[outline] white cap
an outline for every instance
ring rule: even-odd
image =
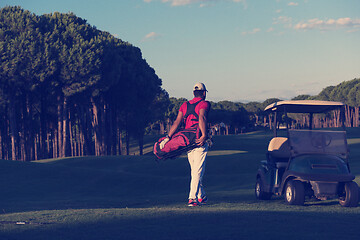
[[[200,83],[196,83],[194,86],[193,91],[199,90],[202,91],[200,90],[204,91],[207,91],[205,85],[204,84],[199,82]]]

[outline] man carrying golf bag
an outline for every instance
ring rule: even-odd
[[[203,190],[202,179],[204,174],[206,158],[208,150],[208,143],[206,142],[207,136],[207,116],[211,106],[209,102],[205,101],[207,89],[203,83],[196,83],[193,89],[194,98],[191,100],[183,103],[180,108],[177,117],[170,130],[167,136],[159,142],[158,147],[160,151],[164,149],[168,151],[179,141],[184,141],[184,146],[194,145],[187,153],[191,171],[191,179],[188,206],[196,206],[200,204],[205,204],[207,200],[204,189]],[[177,133],[176,131],[183,121],[185,125],[185,129]],[[171,139],[176,137],[178,140],[174,141]],[[155,143],[154,152],[155,153],[156,144]],[[184,136],[178,137],[179,134]],[[179,140],[184,138],[185,140]]]

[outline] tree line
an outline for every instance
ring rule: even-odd
[[[234,134],[267,128],[271,128],[271,117],[264,113],[265,107],[273,103],[282,100],[278,98],[270,98],[262,102],[251,102],[245,103],[226,101],[222,101],[215,103],[211,101],[212,109],[209,114],[209,121],[211,126],[219,127],[219,123],[224,123],[224,134]],[[352,80],[345,81],[335,86],[330,86],[325,88],[317,95],[298,95],[290,100],[313,100],[336,101],[345,103],[345,127],[359,127],[360,93],[360,79],[356,78]],[[170,98],[171,103],[164,120],[152,125],[161,133],[164,133],[175,119],[178,110],[183,102],[187,100],[183,98]],[[339,114],[335,112],[324,114],[315,114],[313,122],[315,128],[324,128],[339,127]],[[303,114],[292,114],[291,117],[279,119],[279,123],[286,124],[290,124],[297,128],[306,128],[309,124],[309,117]]]
[[[90,25],[84,20],[71,13],[55,13],[38,16],[18,7],[4,7],[0,11],[0,158],[24,161],[72,156],[97,155],[121,155],[130,153],[130,140],[136,140],[142,155],[144,134],[164,134],[175,119],[180,105],[187,99],[181,98],[170,98],[165,90],[161,88],[162,82],[142,56],[140,49]],[[209,115],[210,125],[226,134],[234,134],[266,127],[269,122],[268,116],[264,115],[263,109],[268,105],[281,99],[272,98],[261,102],[242,103],[229,101],[211,102],[212,108]],[[346,125],[357,127],[359,123],[360,88],[360,79],[354,79],[335,86],[327,87],[316,96],[300,95],[293,99],[312,99],[341,101],[347,104]],[[332,127],[335,116],[327,115],[314,121],[323,127]],[[305,126],[307,119],[299,118],[296,123]]]
[[[318,95],[314,96],[310,96],[307,98],[312,99],[325,100],[342,102],[346,104],[345,113],[345,125],[348,127],[359,127],[359,118],[360,96],[360,78],[354,78],[353,80],[345,81],[335,86],[329,86],[323,89]]]

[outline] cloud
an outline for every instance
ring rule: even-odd
[[[255,34],[261,31],[261,29],[259,28],[255,28],[251,31],[247,32],[246,31],[241,33],[243,34],[241,35],[250,35]]]
[[[283,24],[285,27],[290,28],[292,27],[292,23],[293,21],[291,17],[284,16],[280,16],[278,17],[273,19],[273,23],[274,25],[279,24]]]
[[[171,4],[171,6],[180,6],[187,5],[199,2],[201,2],[201,0],[162,0],[163,4],[164,3],[170,2]]]
[[[288,6],[298,6],[299,4],[295,2],[292,2],[288,3]]]
[[[161,1],[163,3],[170,3],[170,5],[175,7],[178,6],[183,6],[192,4],[196,3],[200,3],[200,7],[202,7],[207,6],[207,5],[210,1],[208,0],[159,0],[157,1]],[[246,0],[225,0],[237,3],[243,3],[245,8],[247,7],[246,2]],[[157,0],[142,0],[147,3],[149,3]],[[211,0],[212,3],[213,2],[219,2],[224,0]]]
[[[157,39],[160,35],[160,34],[153,32],[148,33],[145,37],[144,37],[142,41],[149,41]]]
[[[322,20],[317,18],[308,20],[306,21],[302,21],[298,23],[294,26],[294,29],[301,30],[309,30],[313,29],[326,30],[331,30],[348,28],[350,32],[357,31],[360,27],[360,19],[352,19],[347,17],[345,18],[334,19]]]

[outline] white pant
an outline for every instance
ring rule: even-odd
[[[208,146],[206,142],[205,145],[201,147],[196,148],[188,152],[188,160],[190,165],[191,171],[191,177],[190,188],[189,199],[193,199],[202,198],[205,196],[205,192],[203,188],[202,181],[203,176],[205,171],[205,166],[206,158],[208,150]]]

